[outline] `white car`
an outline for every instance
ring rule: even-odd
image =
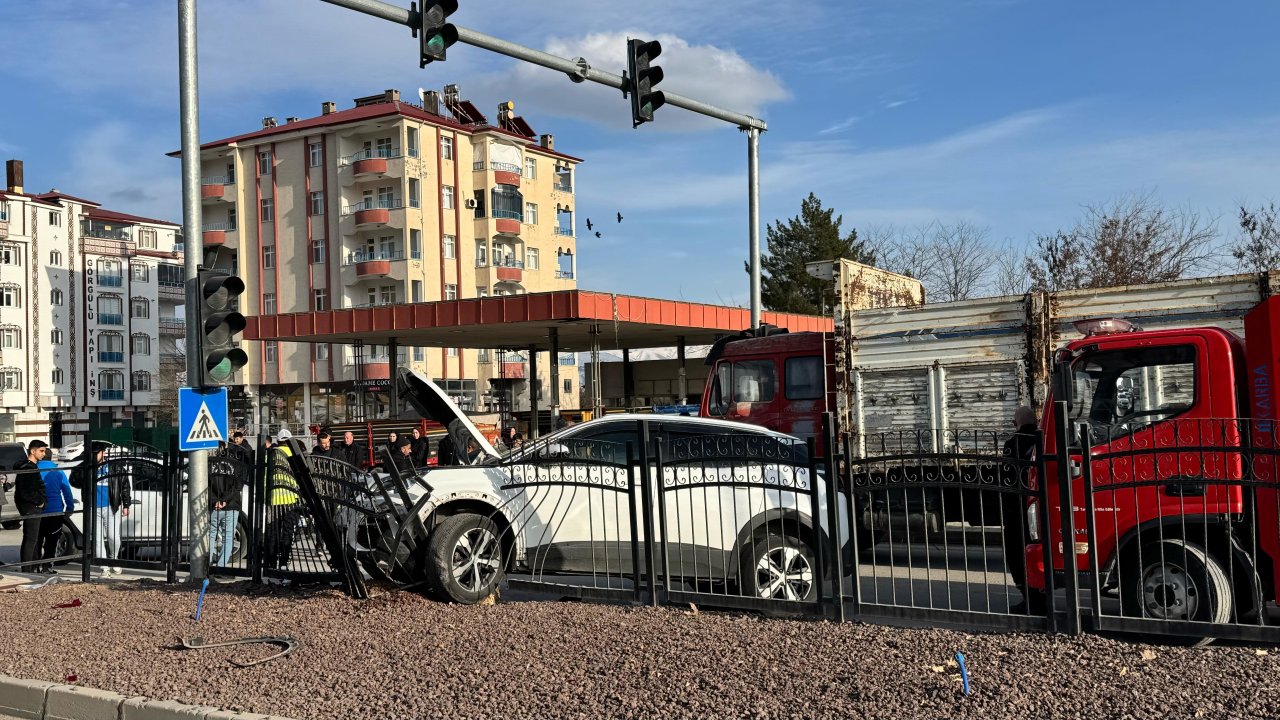
[[[424,415],[445,425],[456,448],[471,443],[475,453],[467,465],[429,469],[408,484],[409,508],[394,500],[403,522],[384,523],[377,538],[357,523],[346,523],[349,543],[359,551],[371,553],[385,574],[423,582],[440,598],[462,603],[477,603],[490,595],[505,572],[626,577],[632,572],[637,550],[647,547],[640,494],[627,491],[629,485],[639,489],[644,469],[626,453],[640,454],[642,424],[666,457],[659,479],[656,464],[649,464],[650,511],[656,527],[660,503],[665,511],[665,530],[652,543],[665,540],[667,574],[690,584],[734,587],[741,596],[809,600],[815,597],[816,546],[826,539],[826,522],[813,523],[810,469],[804,444],[790,436],[743,423],[667,415],[629,414],[610,415],[557,431],[502,457],[437,385],[415,371],[401,373],[402,395]],[[712,450],[695,458],[690,450]],[[823,498],[818,517],[827,517]]]

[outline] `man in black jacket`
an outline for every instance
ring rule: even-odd
[[[242,492],[247,476],[242,459],[244,451],[236,448],[234,444],[220,452],[227,458],[236,462],[217,462],[215,457],[209,461],[210,527],[210,556],[215,567],[227,567],[231,562],[236,530],[242,508]]]
[[[354,435],[350,430],[344,433],[343,441],[337,446],[342,460],[358,468],[363,467],[367,460],[363,446],[355,441]]]
[[[40,528],[43,520],[38,515],[43,513],[47,501],[44,481],[36,464],[48,456],[48,445],[40,440],[34,440],[29,444],[27,459],[14,468],[16,476],[16,488],[14,494],[14,501],[20,516],[36,515],[37,517],[27,517],[22,520],[23,529],[20,558],[24,568],[31,572],[35,568],[24,565],[40,560]]]
[[[413,443],[411,439],[407,437],[402,437],[396,441],[395,446],[392,450],[392,458],[396,469],[402,478],[409,478],[414,477],[417,473],[417,469],[413,452]]]
[[[326,430],[321,430],[317,437],[317,445],[312,448],[311,453],[314,456],[332,457],[342,459],[336,448],[333,446],[331,434]]]

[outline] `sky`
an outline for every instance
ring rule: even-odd
[[[662,41],[663,89],[764,119],[770,127],[760,141],[762,242],[768,223],[796,215],[809,191],[843,216],[845,228],[898,227],[965,220],[987,228],[992,245],[1027,245],[1039,234],[1071,226],[1085,206],[1140,192],[1217,217],[1225,239],[1234,237],[1236,207],[1280,198],[1280,62],[1272,49],[1280,3],[1038,2],[1034,0],[794,0],[773,5],[742,1],[460,0],[456,24],[622,73],[628,36]],[[263,117],[314,117],[325,99],[350,108],[352,98],[398,87],[407,97],[452,82],[492,120],[498,103],[510,99],[536,132],[555,134],[557,149],[584,158],[577,179],[580,288],[744,306],[748,301],[746,135],[734,127],[669,106],[658,110],[655,122],[631,129],[628,103],[619,92],[470,47],[451,47],[448,62],[417,68],[417,44],[407,28],[313,0],[199,0],[201,137],[209,140],[255,130]],[[163,154],[178,147],[176,4],[173,0],[95,0],[68,11],[63,4],[0,0],[6,49],[0,68],[0,157],[24,159],[28,190],[58,189],[128,212],[180,221],[179,162]],[[586,217],[597,223],[603,238],[585,232]]]

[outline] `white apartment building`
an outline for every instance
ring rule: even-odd
[[[91,431],[122,427],[146,428],[170,423],[176,412],[165,392],[176,386],[176,368],[161,369],[166,360],[180,368],[181,309],[184,300],[180,229],[177,224],[111,211],[94,202],[54,190],[36,195],[24,191],[22,161],[6,162],[6,187],[0,191],[0,439],[22,441],[61,435],[67,443]]]
[[[572,289],[576,287],[575,168],[581,160],[557,150],[552,135],[537,135],[508,102],[501,104],[493,125],[451,85],[443,93],[424,92],[421,104],[403,101],[396,90],[354,100],[354,107],[342,109],[327,101],[316,118],[267,118],[252,132],[202,144],[203,239],[206,266],[235,270],[247,283],[240,309],[247,315],[270,315]],[[234,424],[308,425],[389,417],[391,360],[386,347],[267,342],[245,342],[250,361],[231,396]],[[472,349],[461,336],[455,348],[399,347],[397,363],[431,376],[467,410],[493,410],[502,401],[512,409],[528,409],[531,386],[549,398],[550,358],[539,358],[539,378],[531,383],[525,354]],[[562,407],[574,408],[579,393],[575,356],[562,357]]]

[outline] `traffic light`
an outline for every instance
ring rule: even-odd
[[[628,39],[628,77],[633,123],[633,128],[653,120],[655,110],[665,104],[664,93],[653,88],[663,79],[663,72],[660,66],[650,65],[661,53],[661,44],[657,41],[644,41],[636,39]]]
[[[188,305],[194,314],[193,320],[198,323],[196,336],[198,347],[194,349],[201,361],[199,377],[190,384],[197,387],[227,385],[235,372],[248,364],[247,352],[235,346],[234,337],[246,328],[246,319],[237,309],[236,298],[244,292],[245,286],[241,278],[220,271],[200,270],[196,279],[189,282]]]
[[[420,68],[433,61],[446,61],[446,49],[458,40],[458,33],[455,26],[446,22],[448,16],[457,10],[458,4],[456,0],[443,0],[432,2],[423,0],[419,14],[419,22],[414,31],[420,42]]]

